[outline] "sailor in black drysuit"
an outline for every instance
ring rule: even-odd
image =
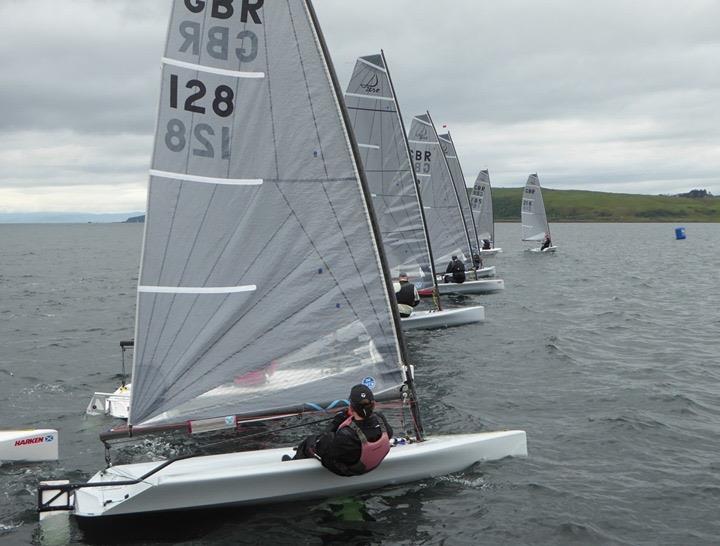
[[[475,252],[472,256],[473,262],[473,267],[476,269],[482,269],[483,267],[483,263],[479,253]]]
[[[350,393],[350,407],[336,415],[331,424],[328,431],[323,434],[309,436],[298,445],[296,454],[292,458],[288,455],[283,456],[283,461],[311,458],[318,458],[322,465],[336,474],[343,476],[351,476],[363,474],[377,467],[391,449],[389,440],[393,434],[392,428],[382,414],[374,411],[375,402],[372,391],[366,385],[358,384],[353,387]]]
[[[445,282],[449,282],[449,274],[452,274],[452,282],[459,283],[464,283],[466,278],[465,271],[465,267],[463,263],[458,259],[456,255],[453,255],[451,261],[448,265],[446,269]]]
[[[414,284],[408,281],[408,277],[406,273],[400,273],[398,278],[400,285],[400,289],[395,294],[396,300],[399,305],[398,309],[401,317],[407,317],[411,316],[412,309],[404,308],[404,306],[415,307],[420,303],[420,297]]]
[[[492,248],[491,245],[491,241],[488,239],[483,239],[483,247],[482,245],[483,250],[489,250]]]
[[[549,234],[545,233],[545,238],[542,245],[540,249],[541,251],[545,249],[550,247],[552,243],[551,244],[551,239]]]

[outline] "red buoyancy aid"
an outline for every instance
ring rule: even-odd
[[[353,473],[362,474],[369,472],[378,466],[390,451],[390,442],[386,427],[382,418],[378,418],[381,431],[381,436],[376,442],[369,442],[366,436],[351,416],[340,424],[337,430],[347,427],[351,428],[357,435],[361,443],[361,455],[358,463],[350,466],[349,468]]]

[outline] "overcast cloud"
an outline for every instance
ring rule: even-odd
[[[489,168],[494,186],[522,186],[528,173],[537,171],[545,187],[656,194],[682,192],[698,187],[720,194],[720,1],[594,0],[502,0],[315,0],[315,4],[343,87],[348,80],[356,57],[385,50],[406,119],[429,108],[437,124],[446,124],[453,134],[469,186],[480,168]],[[170,0],[1,0],[0,5],[0,212],[61,211],[113,212],[143,209],[160,83],[160,64],[169,12]]]

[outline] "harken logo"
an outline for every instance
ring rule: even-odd
[[[361,83],[360,87],[367,93],[372,94],[380,93],[378,88],[379,80],[377,75],[373,74],[367,82]]]
[[[15,447],[31,445],[38,444],[51,441],[54,439],[51,435],[46,436],[41,436],[16,440],[14,445]],[[49,440],[47,439],[49,436]]]

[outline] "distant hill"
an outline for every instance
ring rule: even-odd
[[[125,219],[125,223],[144,223],[145,219],[145,215],[140,215],[138,216],[131,217],[126,220]]]
[[[143,214],[138,212],[114,213],[93,213],[71,212],[36,212],[34,213],[0,213],[0,223],[108,223],[125,222],[128,216]]]
[[[660,196],[598,192],[575,190],[556,190],[543,188],[542,192],[549,221],[553,222],[720,222],[720,198],[714,197],[704,190],[695,190],[680,196]],[[495,221],[520,221],[520,211],[523,188],[492,188]]]

